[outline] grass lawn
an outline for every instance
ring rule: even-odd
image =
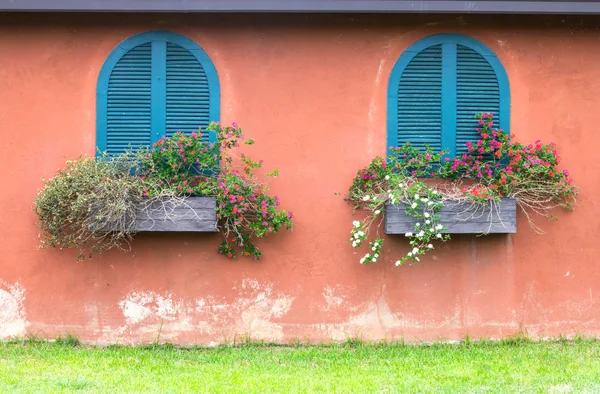
[[[99,347],[73,346],[69,343],[26,342],[0,343],[0,393],[75,392],[107,392],[111,393],[140,392],[180,393],[184,392],[237,393],[319,393],[432,392],[453,393],[457,392],[530,393],[600,393],[600,340],[582,340],[535,343],[525,340],[513,340],[500,343],[466,343],[459,345],[442,344],[415,346],[399,344],[367,344],[356,342],[338,345],[280,347],[264,345],[253,345],[187,349],[170,346],[122,347]]]

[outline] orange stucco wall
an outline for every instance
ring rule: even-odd
[[[219,342],[244,337],[281,342],[293,340],[327,341],[358,337],[375,340],[388,339],[423,340],[502,337],[524,330],[534,337],[600,333],[600,283],[598,264],[600,225],[600,159],[597,140],[600,87],[600,32],[594,19],[575,17],[368,16],[340,15],[317,16],[71,15],[2,15],[0,25],[0,337],[31,334],[52,337],[70,332],[91,343],[149,342],[158,338],[183,344]],[[77,263],[75,250],[37,250],[38,230],[32,204],[42,178],[50,178],[66,159],[95,150],[95,89],[97,76],[105,58],[120,41],[140,31],[166,29],[188,36],[202,46],[215,63],[221,81],[223,122],[237,121],[258,143],[247,151],[282,172],[271,188],[297,217],[297,229],[260,241],[266,257],[259,263],[242,259],[231,261],[215,253],[220,235],[190,234],[144,234],[137,236],[129,253],[111,252]],[[392,262],[409,247],[403,238],[388,237],[383,263],[364,267],[357,262],[364,251],[353,250],[348,242],[353,217],[342,197],[357,169],[386,150],[386,84],[394,62],[410,44],[422,37],[439,32],[463,33],[479,39],[496,52],[508,72],[512,93],[511,131],[522,141],[539,139],[557,142],[565,164],[581,188],[580,207],[557,222],[537,221],[546,234],[538,236],[519,215],[518,234],[482,237],[456,236],[416,264],[395,268]]]

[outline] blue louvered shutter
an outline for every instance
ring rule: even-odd
[[[494,70],[487,60],[477,52],[465,46],[457,45],[457,60],[456,65],[457,69],[456,92],[456,155],[467,153],[466,141],[474,142],[481,138],[476,129],[478,125],[475,115],[483,112],[494,114],[494,127],[498,128],[502,114],[500,110],[500,91],[498,78]]]
[[[436,45],[422,51],[411,60],[402,74],[398,88],[397,135],[396,146],[400,147],[408,142],[422,151],[427,143],[434,151],[440,151],[442,147],[442,45]]]
[[[210,104],[210,95],[208,79],[205,70],[195,56],[188,50],[172,43],[167,43],[166,66],[166,135],[170,136],[179,131],[186,133],[190,133],[199,129],[203,129],[203,140],[208,141],[209,135],[204,131],[209,124]]]
[[[111,155],[119,154],[130,148],[134,149],[153,144],[166,135],[170,136],[179,131],[187,133],[203,129],[203,141],[213,141],[215,137],[214,133],[208,134],[205,130],[211,122],[220,120],[220,90],[217,72],[208,55],[192,41],[180,35],[168,32],[147,32],[131,37],[123,42],[110,54],[101,70],[98,80],[97,101],[97,145],[100,150],[105,150]]]
[[[408,141],[421,150],[428,144],[436,151],[447,150],[452,157],[466,153],[466,142],[479,140],[480,136],[476,129],[478,125],[475,115],[482,113],[494,113],[494,127],[509,132],[510,104],[510,92],[507,75],[501,63],[492,51],[476,40],[465,36],[454,34],[441,34],[425,38],[409,47],[396,64],[390,78],[388,116],[388,137],[389,145],[399,147]]]
[[[145,43],[130,50],[117,62],[110,75],[106,95],[106,151],[112,155],[121,153],[130,147],[134,148],[151,143],[151,120],[152,50],[151,43]]]

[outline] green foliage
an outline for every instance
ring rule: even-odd
[[[140,178],[130,176],[130,154],[114,157],[101,156],[98,160],[92,157],[82,156],[75,160],[67,161],[66,168],[60,170],[52,179],[46,181],[34,201],[41,229],[41,247],[72,248],[79,248],[81,259],[87,254],[113,248],[123,248],[131,238],[128,229],[132,226],[136,204],[142,200],[143,183]],[[121,231],[109,232],[95,231],[109,223],[115,223]]]
[[[356,249],[369,239],[369,231],[374,223],[381,224],[381,218],[386,204],[404,203],[406,214],[416,219],[414,230],[405,234],[410,241],[411,250],[395,262],[397,266],[409,261],[418,262],[419,256],[434,248],[434,241],[445,241],[450,239],[443,226],[439,224],[439,211],[447,200],[465,200],[477,204],[494,204],[504,197],[513,197],[525,213],[532,227],[537,228],[530,217],[530,211],[554,220],[553,208],[560,207],[571,210],[578,192],[567,170],[559,170],[560,158],[553,143],[545,145],[538,140],[535,144],[525,145],[510,140],[507,134],[500,130],[493,129],[493,114],[478,114],[478,129],[481,139],[475,143],[467,142],[467,153],[455,158],[444,157],[448,152],[434,153],[428,146],[423,153],[408,143],[398,148],[391,147],[387,160],[377,157],[366,167],[358,171],[349,190],[348,199],[356,208],[369,212],[364,221],[354,221],[350,241]],[[375,240],[369,243],[370,250],[360,260],[361,265],[378,261],[384,241],[377,232]],[[438,179],[437,185],[432,183],[433,178]],[[441,178],[452,182],[439,182]]]
[[[232,258],[236,256],[236,247],[245,255],[258,260],[262,255],[253,240],[283,229],[293,228],[293,213],[279,209],[280,202],[277,196],[268,196],[268,186],[255,175],[254,170],[262,167],[263,162],[253,160],[245,154],[234,155],[243,140],[245,145],[255,144],[253,140],[246,141],[239,125],[222,126],[213,122],[206,131],[215,132],[218,140],[214,143],[203,141],[200,131],[189,134],[176,133],[171,137],[164,137],[151,147],[142,148],[112,157],[103,154],[98,160],[86,156],[67,163],[67,168],[61,170],[46,183],[36,199],[36,211],[40,220],[42,247],[79,248],[81,256],[117,247],[122,249],[132,238],[136,209],[143,209],[155,201],[178,203],[185,196],[214,196],[217,201],[218,226],[225,238],[218,251]],[[275,170],[267,175],[277,176],[279,171]]]

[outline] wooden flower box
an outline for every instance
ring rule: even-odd
[[[446,228],[445,234],[480,234],[503,233],[516,233],[516,200],[511,198],[503,198],[500,203],[487,205],[461,201],[447,201],[438,213],[440,217],[439,223]],[[415,231],[414,226],[419,220],[405,214],[405,203],[393,205],[386,205],[385,214],[385,234],[403,234]]]
[[[137,209],[135,219],[132,226],[127,230],[137,232],[217,232],[216,201],[215,197],[186,197],[176,201],[166,201],[162,202],[156,201],[150,204],[141,206]],[[101,223],[101,220],[97,227],[97,231],[115,231],[124,230],[114,223]]]

